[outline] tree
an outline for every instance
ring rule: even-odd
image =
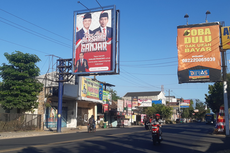
[[[108,90],[112,95],[112,99],[113,101],[117,101],[119,99],[123,99],[117,95],[117,91],[111,88],[108,89]]]
[[[214,113],[220,112],[219,111],[220,106],[224,104],[223,95],[223,83],[221,82],[215,82],[214,85],[209,85],[208,90],[209,88],[208,94],[205,94],[205,98],[206,102],[205,102],[209,108],[211,108]],[[230,97],[230,83],[229,85],[230,78],[230,74],[227,74],[227,83],[228,89],[227,87],[228,97]],[[229,99],[228,101],[228,105],[230,101],[230,98],[227,99]]]
[[[0,99],[0,103],[4,110],[10,110],[14,108],[19,109],[17,110],[27,111],[37,107],[38,106],[37,97],[40,91],[42,91],[43,84],[39,82],[34,78],[39,75],[40,70],[36,65],[35,63],[39,62],[40,60],[38,56],[33,54],[23,53],[19,51],[16,51],[11,54],[5,53],[4,54],[10,65],[8,65],[4,63],[0,67],[0,76],[2,79],[2,86],[0,86],[0,95],[1,95]]]
[[[199,110],[196,114],[195,112],[195,116],[196,118],[200,118],[200,119],[205,117],[205,114],[211,111],[209,110],[205,110],[205,104],[198,99],[196,99],[196,107],[195,108]]]
[[[152,107],[149,107],[145,109],[145,113],[149,116],[151,116],[155,114],[160,114],[163,118],[167,119],[167,118],[171,117],[173,108],[171,108],[171,107],[160,104],[152,104]]]

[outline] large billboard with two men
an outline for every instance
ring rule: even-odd
[[[178,75],[179,83],[183,83],[206,82],[215,82],[221,80],[221,66],[220,47],[219,49],[220,43],[220,27],[219,22],[215,22],[211,23],[208,23],[188,25],[178,26],[177,28],[178,38],[177,36],[178,59]]]
[[[98,73],[98,74],[103,73],[112,73],[115,71],[116,55],[116,47],[117,47],[115,43],[117,30],[116,17],[116,12],[114,8],[110,9],[91,12],[88,11],[84,13],[74,12],[74,34],[73,57],[73,74],[82,75],[88,75]]]

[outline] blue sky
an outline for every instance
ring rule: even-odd
[[[199,99],[204,102],[206,97],[203,95],[208,93],[208,87],[211,83],[178,84],[177,69],[177,48],[176,44],[177,30],[177,26],[186,24],[184,17],[186,13],[189,15],[188,24],[205,23],[205,13],[208,9],[211,13],[208,17],[208,22],[225,21],[225,26],[230,26],[230,17],[229,0],[219,0],[218,2],[214,0],[195,0],[193,1],[179,0],[174,1],[170,0],[142,0],[98,0],[102,6],[114,5],[121,11],[120,30],[120,66],[121,70],[120,75],[104,76],[97,76],[98,80],[110,83],[115,85],[114,89],[116,90],[119,96],[123,96],[128,92],[157,91],[161,91],[162,84],[167,97],[170,89],[170,95],[187,99]],[[41,60],[38,64],[42,74],[46,73],[51,63],[51,58],[45,55],[52,54],[64,58],[72,58],[73,19],[73,11],[86,9],[75,0],[41,0],[37,1],[33,0],[0,0],[0,63],[8,63],[4,56],[4,52],[12,53],[17,50],[24,52],[38,55]],[[100,7],[95,0],[81,0],[82,3],[89,8]],[[145,66],[141,67],[140,64]]]

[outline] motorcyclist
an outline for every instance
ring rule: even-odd
[[[154,124],[155,122],[160,125],[158,125],[159,127],[159,139],[163,139],[161,137],[162,133],[161,128],[161,123],[163,123],[163,122],[160,118],[160,114],[155,114],[155,119],[153,119],[151,123]]]
[[[89,120],[89,123],[91,127],[92,125],[95,130],[95,122],[96,122],[94,118],[94,116],[93,114]]]

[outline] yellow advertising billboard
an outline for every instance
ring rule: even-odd
[[[208,23],[188,25],[178,26],[177,28],[178,38],[177,36],[178,59],[178,75],[179,83],[183,83],[206,82],[213,82],[221,80],[221,60],[219,46],[220,45],[219,22],[212,23]]]
[[[226,49],[230,49],[230,26],[226,27],[221,27],[221,34],[222,48],[226,50]]]

